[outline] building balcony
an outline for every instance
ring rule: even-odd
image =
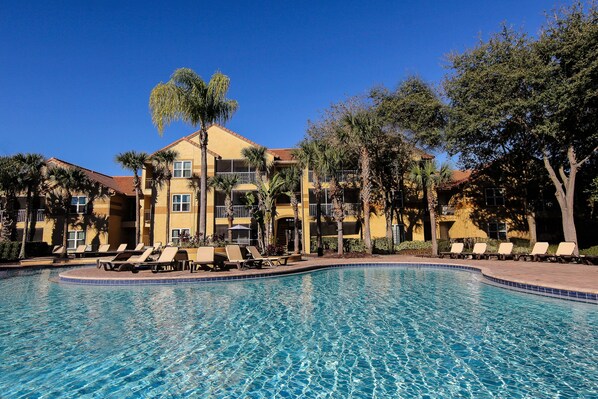
[[[343,206],[345,216],[353,214],[356,214],[359,209],[360,205],[359,203],[344,203]],[[322,216],[329,217],[333,217],[333,208],[332,204],[328,203],[329,204],[321,204],[321,210]],[[309,217],[316,217],[317,204],[309,204]]]
[[[45,220],[45,209],[34,209],[32,212],[35,218],[36,222],[41,222]],[[25,220],[25,214],[26,212],[23,208],[22,210],[18,210],[17,215],[17,222],[24,222]]]
[[[233,205],[233,214],[235,218],[247,218],[251,217],[251,211],[244,205]],[[215,218],[227,218],[226,211],[226,206],[215,206]]]
[[[241,184],[255,184],[256,180],[256,173],[254,172],[217,172],[218,175],[237,175],[239,180],[238,183]]]
[[[359,171],[355,170],[342,170],[338,172],[336,177],[338,182],[345,182],[356,178]],[[308,173],[308,181],[313,184],[313,171],[310,170]],[[330,181],[329,177],[321,177],[320,180],[321,183],[325,183]]]

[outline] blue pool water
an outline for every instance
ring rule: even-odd
[[[288,277],[236,282],[140,287],[93,287],[59,284],[49,281],[57,272],[41,271],[23,275],[4,276],[0,281],[0,398],[428,398],[598,398],[598,306],[513,292],[481,283],[477,274],[447,270],[369,267],[327,270]]]

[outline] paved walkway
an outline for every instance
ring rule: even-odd
[[[394,262],[425,264],[450,264],[461,265],[479,268],[484,275],[513,282],[540,286],[550,288],[598,294],[598,266],[541,262],[509,261],[485,260],[439,259],[398,255],[389,255],[364,258],[341,259],[331,258],[312,258],[289,265],[272,268],[241,270],[233,270],[222,272],[198,272],[180,271],[162,272],[154,274],[149,271],[142,271],[138,273],[107,271],[93,267],[74,269],[61,273],[61,276],[85,280],[129,280],[199,279],[266,274],[287,274],[323,268],[329,265],[363,263],[377,263]]]

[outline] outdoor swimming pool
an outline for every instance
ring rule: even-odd
[[[165,286],[101,287],[58,284],[48,280],[58,272],[42,271],[0,279],[0,398],[118,398],[155,397],[178,398],[462,398],[598,398],[598,306],[519,293],[483,284],[476,274],[451,270],[370,267],[325,270],[287,277],[258,280]]]

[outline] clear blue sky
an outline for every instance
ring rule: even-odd
[[[372,86],[380,84],[393,87],[409,74],[417,74],[429,81],[438,83],[445,73],[443,56],[452,51],[461,51],[474,45],[478,39],[498,30],[502,21],[535,35],[544,20],[544,12],[563,2],[531,0],[423,1],[199,1],[35,1],[3,0],[0,4],[0,155],[22,152],[38,152],[63,159],[107,174],[128,174],[112,161],[116,153],[132,149],[152,152],[195,130],[186,124],[173,124],[161,138],[152,124],[148,109],[149,92],[158,82],[167,80],[177,67],[190,67],[207,80],[217,68],[231,78],[230,97],[239,101],[240,109],[226,126],[270,148],[294,146],[303,136],[307,120],[317,118],[319,111],[349,95],[363,94]]]

